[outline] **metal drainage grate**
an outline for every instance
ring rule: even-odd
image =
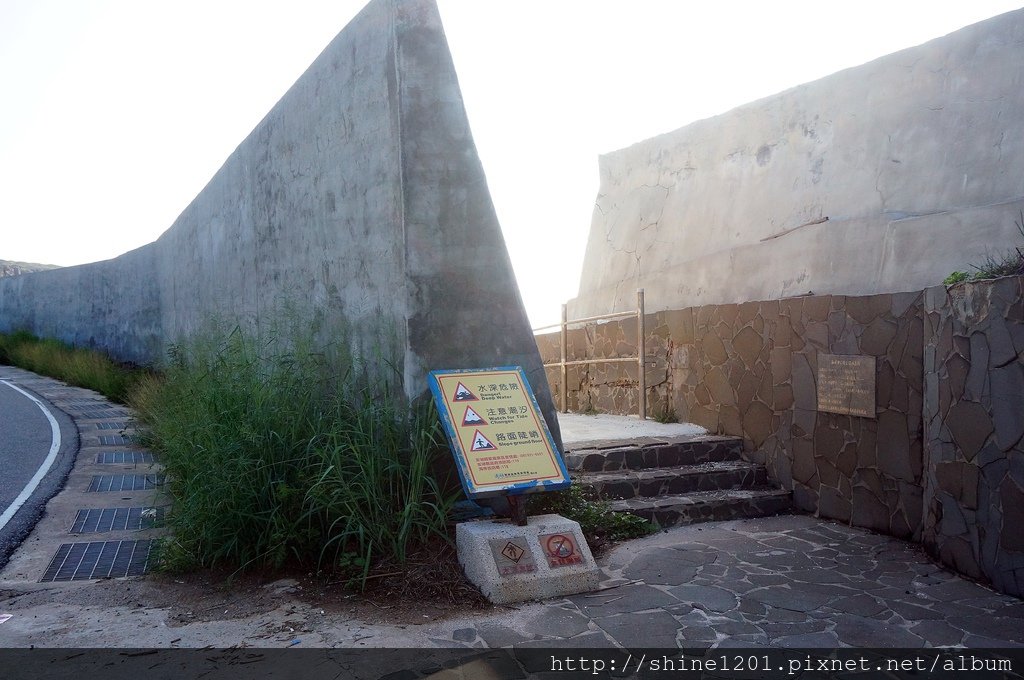
[[[96,461],[97,464],[118,464],[127,463],[131,464],[148,463],[155,463],[156,461],[154,454],[148,451],[139,451],[130,450],[126,451],[104,451],[97,454]]]
[[[100,445],[110,446],[119,445],[130,445],[134,443],[130,437],[122,435],[99,435]]]
[[[96,423],[95,426],[97,429],[104,430],[123,430],[127,428],[128,424],[122,421],[107,421],[109,422]]]
[[[42,577],[40,582],[57,581],[86,580],[141,575],[146,572],[152,540],[132,540],[61,544]]]
[[[159,474],[149,475],[94,475],[86,492],[97,492],[149,490],[164,484],[164,476]]]
[[[157,507],[133,507],[129,508],[87,509],[79,510],[70,532],[74,534],[97,533],[126,530],[139,530],[153,527],[163,516],[163,508]]]
[[[121,416],[122,414],[118,413],[114,413],[109,410],[80,410],[69,408],[68,410],[73,411],[76,417],[84,419],[105,419],[114,416]]]

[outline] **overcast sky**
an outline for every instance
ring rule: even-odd
[[[472,127],[527,308],[534,326],[558,321],[560,304],[575,295],[598,182],[598,155],[955,30],[1020,6],[1019,0],[861,0],[857,2],[733,0],[438,0]],[[364,4],[361,0],[0,0],[0,259],[70,265],[110,258],[158,238],[295,80]]]

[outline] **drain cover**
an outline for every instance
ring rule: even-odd
[[[100,445],[110,446],[119,445],[129,445],[133,443],[130,437],[122,435],[99,435]]]
[[[163,508],[155,507],[133,507],[129,508],[85,509],[79,510],[70,532],[74,534],[95,533],[124,530],[139,530],[151,527],[163,517]]]
[[[156,463],[154,454],[148,451],[105,451],[97,454],[96,461],[97,464],[145,463]]]
[[[85,419],[104,419],[109,418],[114,415],[121,415],[112,413],[111,410],[79,410],[71,408],[66,409],[74,412],[74,416]]]
[[[102,430],[122,430],[128,427],[128,423],[121,421],[108,421],[108,422],[95,423],[96,428]]]
[[[164,484],[164,476],[159,474],[149,475],[94,475],[86,492],[132,491],[153,489]]]
[[[140,575],[146,572],[152,540],[139,540],[137,541],[115,541],[61,544],[42,577],[40,582],[82,580]]]

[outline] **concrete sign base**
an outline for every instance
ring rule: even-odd
[[[594,560],[578,523],[555,514],[529,517],[527,526],[517,526],[509,520],[464,522],[457,526],[456,538],[458,559],[468,577],[493,604],[504,604],[591,591],[599,585],[603,575]]]

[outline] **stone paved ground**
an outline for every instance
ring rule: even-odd
[[[1024,647],[1024,602],[964,579],[933,563],[916,545],[810,517],[793,515],[682,527],[622,545],[606,557],[607,590],[545,602],[542,608],[526,607],[499,621],[488,619],[451,631],[451,643],[470,646],[526,646],[721,647],[744,646],[799,647]]]

